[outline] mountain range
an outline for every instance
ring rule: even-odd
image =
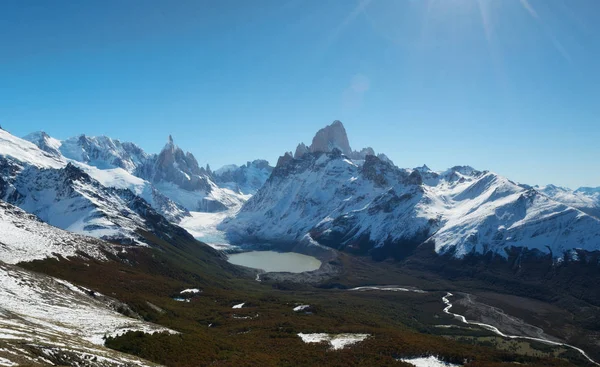
[[[295,154],[289,152],[280,157],[274,171],[261,189],[244,205],[236,216],[228,219],[220,225],[234,243],[255,242],[302,242],[362,253],[377,253],[405,255],[421,244],[434,243],[436,252],[460,258],[470,253],[492,253],[504,257],[516,248],[535,250],[542,254],[551,254],[557,260],[575,257],[573,251],[600,251],[600,220],[597,216],[599,200],[598,190],[584,189],[569,191],[565,189],[537,188],[517,183],[490,171],[480,171],[468,166],[456,166],[442,172],[434,172],[426,166],[411,169],[399,168],[383,155],[375,156],[371,147],[356,151],[351,150],[343,124],[337,121],[318,132],[310,146],[299,144]]]
[[[253,160],[242,166],[230,165],[214,171],[208,166],[200,167],[194,156],[178,147],[170,136],[160,154],[149,154],[135,144],[104,137],[80,136],[60,141],[43,132],[31,133],[21,140],[0,129],[0,199],[17,206],[56,227],[124,244],[145,245],[137,232],[141,228],[161,235],[155,227],[162,221],[176,224],[194,212],[229,212],[218,226],[233,244],[269,242],[274,244],[301,243],[378,256],[404,256],[423,243],[433,244],[437,253],[460,258],[471,253],[491,253],[504,257],[510,252],[520,248],[551,255],[558,261],[577,258],[576,251],[600,251],[600,189],[586,188],[571,190],[554,186],[534,187],[518,183],[489,171],[480,171],[468,166],[457,166],[437,173],[424,166],[410,169],[397,167],[385,154],[375,154],[374,148],[352,149],[345,128],[339,120],[317,132],[310,145],[300,143],[294,151],[283,154],[273,169],[266,160]]]
[[[280,156],[275,167],[260,159],[214,169],[200,166],[194,156],[178,147],[170,135],[159,154],[147,153],[136,144],[105,137],[79,136],[60,141],[41,131],[19,138],[0,128],[0,284],[0,322],[5,336],[0,339],[0,363],[15,355],[20,363],[101,366],[154,365],[150,362],[105,348],[105,343],[116,349],[144,356],[143,349],[118,346],[129,341],[157,347],[172,341],[161,353],[144,355],[153,360],[209,346],[190,360],[217,361],[222,355],[207,356],[212,346],[185,333],[199,327],[209,340],[250,333],[251,328],[220,329],[230,321],[268,323],[261,314],[273,311],[269,317],[276,319],[282,315],[276,298],[253,297],[259,286],[272,283],[274,289],[297,289],[288,283],[289,274],[256,275],[255,271],[231,266],[219,250],[269,248],[322,255],[322,268],[305,276],[324,290],[383,279],[412,279],[434,288],[416,293],[437,302],[435,292],[449,283],[507,292],[514,296],[530,296],[547,302],[558,297],[561,309],[573,313],[578,332],[559,330],[562,337],[593,351],[597,315],[594,308],[600,301],[600,293],[594,289],[600,262],[600,188],[569,189],[555,186],[534,186],[518,183],[493,172],[462,165],[437,172],[428,167],[402,168],[372,148],[352,149],[344,125],[338,120],[318,131],[309,145],[302,143]],[[192,237],[206,232],[226,242],[212,248]],[[368,299],[383,316],[391,309],[384,298]],[[318,316],[323,309],[316,307],[317,324],[337,319]],[[185,349],[172,348],[183,342],[196,347]],[[353,313],[360,305],[354,302],[347,312]],[[271,337],[276,324],[264,328]],[[343,302],[333,291],[331,302]],[[295,353],[299,347],[285,337]],[[375,266],[367,264],[366,257],[373,257]],[[291,293],[292,300],[307,293]],[[385,338],[372,338],[377,343],[385,343]],[[21,343],[37,342],[23,349]],[[286,310],[296,303],[285,302]]]

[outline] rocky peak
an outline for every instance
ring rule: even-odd
[[[365,161],[361,169],[364,177],[374,182],[380,186],[386,186],[389,184],[386,178],[386,171],[392,167],[388,163],[381,160],[377,157],[373,155],[369,155],[365,157]]]
[[[329,152],[336,148],[337,148],[345,155],[350,156],[352,153],[349,143],[346,131],[342,123],[338,119],[330,125],[318,131],[313,139],[309,149],[310,152]]]
[[[88,183],[92,181],[91,177],[85,172],[80,168],[69,162],[63,170],[64,176],[67,182],[71,183],[75,181],[79,181]]]
[[[297,159],[301,158],[303,155],[309,152],[309,148],[303,143],[300,143],[297,147],[294,154],[294,158]]]
[[[286,152],[284,155],[279,157],[276,166],[276,168],[280,167],[286,164],[290,161],[294,159],[294,158],[291,152]]]
[[[191,152],[184,153],[182,149],[175,144],[170,134],[167,143],[161,152],[156,157],[152,165],[141,170],[140,174],[145,178],[155,183],[162,182],[169,182],[175,184],[181,188],[190,191],[202,190],[207,192],[211,191],[210,181],[207,172],[204,168],[200,168],[198,162]]]

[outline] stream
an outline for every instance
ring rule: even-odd
[[[446,306],[443,311],[445,313],[453,316],[458,319],[462,322],[466,324],[479,326],[496,334],[502,337],[512,339],[522,339],[535,341],[550,345],[567,347],[577,351],[583,356],[590,362],[600,367],[600,364],[595,361],[583,350],[575,346],[559,342],[552,341],[547,339],[523,336],[508,335],[503,333],[496,327],[488,324],[471,321],[469,321],[462,315],[456,314],[449,311],[453,306],[449,299],[453,294],[447,291],[447,293],[442,299],[442,300]]]
[[[512,339],[522,339],[535,341],[550,345],[561,346],[572,349],[578,352],[583,356],[591,363],[600,367],[600,364],[591,358],[585,351],[580,348],[564,343],[552,341],[547,339],[523,336],[509,335],[503,333],[495,326],[479,322],[469,321],[464,316],[450,312],[450,310],[453,306],[449,299],[454,294],[448,292],[442,299],[443,303],[447,306],[443,310],[443,312],[456,318],[466,324],[479,326],[502,337]],[[352,291],[358,291],[373,290],[386,291],[426,293],[425,291],[420,290],[408,287],[390,286],[366,286],[349,289]]]

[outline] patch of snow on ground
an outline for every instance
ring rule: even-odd
[[[315,343],[328,342],[331,346],[333,350],[337,350],[345,348],[347,346],[363,341],[368,338],[371,334],[351,334],[347,333],[341,334],[314,333],[310,334],[299,333],[298,336],[306,343]]]
[[[18,364],[11,361],[7,359],[0,357],[0,366],[6,366],[10,367],[14,366],[18,366]]]
[[[352,291],[364,291],[375,290],[384,291],[405,292],[423,293],[427,293],[428,292],[422,290],[411,288],[407,288],[395,286],[360,286],[362,287],[358,287],[350,289]]]
[[[235,305],[231,308],[234,309],[239,309],[244,308],[242,307],[246,304],[244,303],[242,303],[240,304]]]
[[[460,365],[448,363],[443,361],[438,358],[434,356],[427,357],[423,357],[406,359],[407,358],[399,359],[400,361],[414,365],[416,367],[460,367]]]
[[[196,288],[191,288],[193,289],[186,289],[181,291],[180,294],[190,293],[197,294],[195,293],[199,293],[201,292],[200,290]]]
[[[301,305],[294,307],[293,311],[296,312],[302,311],[309,308],[311,306],[309,305]]]

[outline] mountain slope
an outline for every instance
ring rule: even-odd
[[[48,258],[58,255],[63,257],[84,256],[100,260],[106,260],[106,254],[118,252],[115,248],[107,243],[90,237],[82,236],[59,229],[42,222],[35,216],[0,200],[0,261],[10,264]]]
[[[559,187],[551,185],[540,187],[536,187],[536,190],[543,193],[554,200],[576,208],[590,215],[600,218],[600,188],[580,188],[574,191],[567,188]]]
[[[134,330],[150,333],[159,332],[173,332],[168,329],[119,314],[115,309],[120,306],[118,302],[88,289],[78,287],[65,281],[32,272],[0,262],[0,329],[0,353],[2,365],[42,365],[129,366],[151,366],[155,364],[103,347],[105,337],[118,335]]]
[[[341,152],[334,143],[330,152],[306,152],[296,159],[289,153],[280,158],[277,166],[265,184],[242,208],[237,216],[220,224],[233,242],[261,241],[278,242],[313,242],[351,251],[392,253],[396,256],[403,256],[411,252],[414,247],[427,241],[434,242],[437,253],[451,253],[456,257],[462,257],[469,253],[494,253],[505,257],[511,248],[526,248],[560,257],[572,249],[600,250],[600,220],[567,205],[559,203],[529,187],[520,185],[493,173],[460,166],[440,173],[432,172],[425,166],[418,169],[399,169],[388,161],[369,154],[362,160],[352,160]]]

